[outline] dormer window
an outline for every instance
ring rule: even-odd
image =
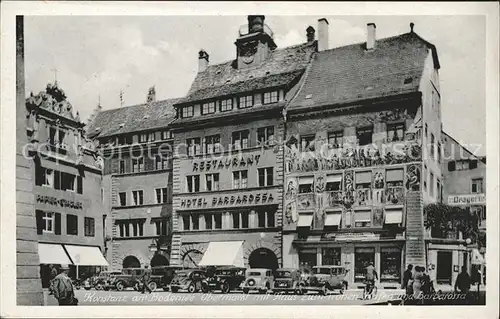
[[[192,106],[186,106],[182,108],[182,118],[186,118],[193,117],[194,111],[194,107]]]
[[[251,95],[247,95],[249,96],[241,96],[239,99],[239,108],[245,108],[252,107],[253,105],[253,96]]]
[[[202,106],[202,114],[208,114],[215,113],[215,102],[210,102],[208,103],[204,103]]]
[[[233,109],[232,99],[221,100],[220,111],[223,112],[228,111]]]
[[[278,91],[272,91],[270,92],[265,92],[263,96],[263,104],[268,104],[278,102]]]

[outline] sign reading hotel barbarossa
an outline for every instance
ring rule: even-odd
[[[450,195],[448,198],[448,204],[452,206],[459,206],[478,205],[485,205],[486,203],[486,199],[485,194],[468,194],[466,195]]]
[[[221,208],[230,207],[247,206],[264,205],[277,204],[277,194],[273,191],[256,191],[252,192],[248,192],[231,195],[212,195],[182,198],[180,200],[180,209],[190,209]]]

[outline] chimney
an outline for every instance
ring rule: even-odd
[[[153,86],[149,88],[148,92],[147,101],[148,103],[153,102],[157,101],[156,100],[156,93],[155,86]]]
[[[375,48],[376,36],[376,25],[373,23],[368,23],[367,26],[367,36],[366,49],[368,50],[372,50]]]
[[[208,66],[209,62],[209,56],[207,52],[205,50],[201,49],[199,52],[199,53],[198,72],[202,72],[205,71]]]
[[[329,45],[329,39],[328,28],[329,24],[326,18],[322,18],[318,20],[318,51],[323,51],[328,49]]]
[[[307,41],[308,43],[312,43],[315,39],[315,30],[312,26],[308,26],[308,28],[306,30],[306,35]]]
[[[264,25],[265,16],[263,15],[249,15],[248,18],[248,33],[252,33],[261,32],[263,31]]]

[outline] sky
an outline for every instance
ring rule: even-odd
[[[45,89],[46,84],[56,79],[75,109],[79,111],[81,120],[85,122],[99,102],[105,110],[120,107],[120,89],[124,92],[123,97],[125,106],[145,103],[149,86],[155,86],[157,100],[180,97],[186,94],[196,74],[198,66],[198,52],[202,47],[210,54],[210,65],[234,59],[236,54],[235,42],[239,28],[247,23],[247,16],[25,16],[25,58],[26,94],[39,92]],[[306,42],[306,27],[311,25],[317,29],[317,19],[325,17],[329,22],[329,48],[366,41],[366,23],[376,23],[377,39],[409,32],[410,21],[415,24],[414,31],[437,47],[441,68],[439,72],[440,76],[443,129],[458,141],[468,145],[486,145],[485,65],[486,51],[485,45],[486,29],[484,16],[421,16],[266,16],[265,22],[273,31],[278,48]],[[487,149],[483,146],[478,153],[483,156]]]

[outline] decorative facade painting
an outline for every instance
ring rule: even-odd
[[[420,183],[421,185],[421,165],[419,164],[410,164],[412,165],[408,165],[406,172],[406,189],[410,191],[420,191],[421,188]]]
[[[297,204],[298,185],[298,181],[296,177],[290,177],[286,179],[285,190],[285,197],[284,195],[285,201],[285,228],[294,224],[298,221]]]
[[[301,210],[315,210],[315,194],[313,193],[306,193],[302,194],[298,194],[297,197],[297,208]]]
[[[386,202],[387,204],[398,205],[403,205],[404,197],[404,191],[403,187],[388,187],[386,191]]]
[[[286,201],[290,201],[295,200],[298,190],[298,183],[297,178],[288,178],[286,184],[285,195],[285,199]]]
[[[381,207],[377,207],[373,209],[372,218],[372,226],[375,227],[379,227],[383,226],[384,216],[384,209]]]
[[[294,201],[287,203],[285,209],[285,224],[288,225],[297,223],[298,219],[298,217],[296,203],[297,202]]]
[[[375,189],[383,189],[385,186],[385,177],[384,179],[385,173],[385,169],[376,169],[374,170],[373,171],[373,181],[372,188]]]
[[[375,206],[379,206],[384,204],[385,202],[385,190],[383,189],[373,189],[372,192],[372,204]]]
[[[352,210],[353,209],[346,209],[345,211],[344,209],[344,214],[345,218],[343,218],[344,222],[344,225],[342,225],[346,228],[350,228],[352,227],[353,215],[354,214]]]
[[[314,183],[314,187],[316,207],[314,221],[314,228],[323,228],[325,214],[324,205],[324,192],[326,188],[326,174],[322,173],[323,174],[316,174]]]
[[[350,208],[354,202],[354,176],[353,171],[345,171],[344,176],[343,182],[344,190],[344,196],[343,201],[345,207],[346,205],[346,208]]]

